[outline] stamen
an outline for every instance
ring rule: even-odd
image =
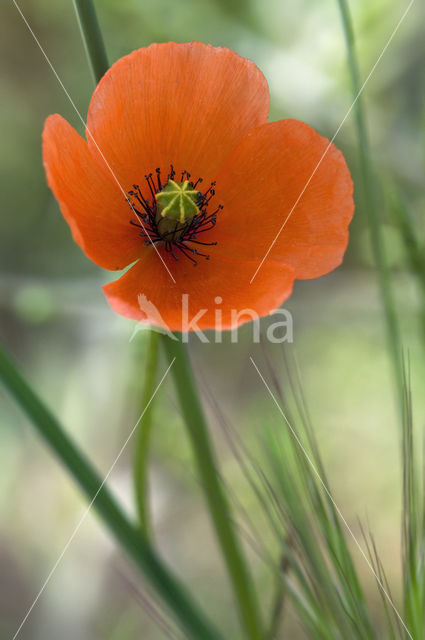
[[[197,266],[197,261],[190,256],[185,248],[184,247],[186,246],[179,243],[175,245],[193,264],[195,266]]]
[[[161,171],[158,166],[155,171],[156,175],[155,181],[152,173],[146,174],[145,179],[149,196],[144,195],[138,184],[133,184],[126,200],[136,218],[130,220],[130,224],[139,230],[139,234],[146,246],[162,243],[166,252],[173,256],[175,260],[179,259],[177,252],[181,253],[196,266],[198,261],[192,256],[202,257],[208,260],[211,256],[200,252],[192,245],[215,246],[217,241],[205,242],[198,239],[198,235],[210,230],[215,226],[219,212],[224,208],[220,203],[212,212],[208,212],[208,206],[215,194],[215,180],[202,194],[197,188],[203,181],[201,177],[194,181],[190,181],[191,175],[186,169],[181,172],[181,183],[175,183],[176,170],[171,163],[165,184],[161,178]]]

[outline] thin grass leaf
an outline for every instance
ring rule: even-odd
[[[413,426],[411,389],[409,369],[409,363],[407,362],[404,387],[405,407],[402,438],[403,484],[402,556],[403,568],[404,607],[406,622],[414,638],[425,638],[425,569],[424,565],[425,531],[424,523],[425,519],[424,497],[425,493],[424,487],[423,456],[421,468],[419,467],[416,453]]]

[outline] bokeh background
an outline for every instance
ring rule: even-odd
[[[39,144],[44,118],[58,111],[81,132],[81,123],[11,0],[0,5],[1,133],[0,157],[1,203],[0,296],[1,338],[19,361],[29,379],[100,470],[106,473],[140,413],[146,335],[142,331],[130,342],[134,324],[111,313],[99,287],[109,277],[88,260],[76,246],[45,183]],[[335,499],[357,533],[357,515],[373,530],[396,600],[400,592],[400,471],[399,432],[376,275],[370,247],[358,165],[358,150],[352,115],[348,118],[334,141],[346,156],[356,187],[356,212],[344,267],[314,282],[299,282],[286,306],[294,318],[294,345],[305,392]],[[344,39],[336,0],[301,0],[297,3],[278,0],[143,0],[98,0],[97,9],[111,62],[134,49],[152,42],[198,40],[228,47],[255,61],[267,77],[271,93],[271,120],[289,117],[304,120],[325,136],[332,137],[352,102]],[[419,241],[424,247],[425,10],[417,0],[363,92],[375,168],[380,184],[379,203],[405,345],[410,360],[416,426],[422,428],[425,415],[425,354],[420,318],[422,301],[415,276],[410,272],[392,208],[394,188],[403,196]],[[12,637],[87,506],[81,495],[8,396],[0,390],[0,638]],[[24,640],[108,640],[141,638],[152,640],[167,637],[147,611],[148,588],[134,574],[92,513],[81,527],[19,635]],[[194,588],[200,602],[228,628],[228,638],[238,638],[233,603],[201,497],[170,380],[157,395],[152,456],[152,497],[158,543],[169,564]],[[189,344],[199,384],[206,396],[212,395],[254,456],[261,448],[265,427],[286,428],[248,359],[251,354],[265,367],[261,347],[253,344],[249,326],[241,330],[239,344],[200,344],[196,338]],[[21,9],[80,112],[85,116],[93,86],[71,0],[20,0]],[[397,0],[357,0],[351,3],[362,77],[367,77],[408,3]],[[223,474],[237,498],[255,521],[258,507],[225,440],[216,411],[207,404]],[[114,490],[132,512],[131,442],[110,478]],[[353,552],[378,626],[382,617],[376,585],[361,555]],[[265,610],[269,605],[272,581],[266,566],[250,553]],[[289,605],[279,637],[295,639],[306,637]],[[278,371],[283,357],[277,345],[272,358]]]

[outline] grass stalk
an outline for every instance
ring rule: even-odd
[[[360,166],[367,210],[367,218],[370,234],[374,259],[378,273],[379,287],[386,323],[388,348],[392,360],[395,385],[401,415],[404,401],[403,388],[402,345],[399,326],[391,284],[391,276],[384,244],[377,201],[377,176],[372,165],[370,145],[362,99],[360,77],[355,45],[355,40],[348,0],[338,0],[347,50],[347,56],[352,88],[356,129],[358,138]]]
[[[424,246],[418,239],[416,230],[413,223],[405,201],[400,194],[396,193],[392,199],[392,208],[397,226],[403,241],[409,269],[416,279],[420,289],[421,300],[419,314],[420,327],[423,347],[425,347],[425,261]]]

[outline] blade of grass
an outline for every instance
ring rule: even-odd
[[[211,640],[219,640],[223,638],[206,619],[192,600],[186,589],[168,570],[145,539],[141,535],[137,528],[129,521],[108,489],[88,460],[66,433],[56,419],[44,405],[28,384],[0,345],[0,378],[6,387],[29,418],[41,436],[46,441],[80,487],[105,525],[135,564],[166,603],[190,638],[197,640],[204,638]]]
[[[378,587],[379,587],[379,583],[384,584],[388,594],[392,598],[389,584],[384,571],[383,566],[377,551],[377,547],[370,529],[367,534],[361,522],[359,520],[359,526],[366,548],[367,554],[373,567],[375,573],[379,580]],[[390,607],[386,598],[385,598],[381,588],[378,589],[384,609],[389,639],[387,640],[396,640],[396,638],[404,638],[405,636],[403,629],[398,618],[394,614],[394,610]]]
[[[408,210],[405,200],[400,193],[395,193],[392,198],[392,208],[397,225],[403,240],[409,268],[416,278],[419,285],[421,294],[420,321],[422,336],[422,343],[425,348],[425,259],[424,248],[421,242],[418,241],[417,233]]]
[[[402,535],[403,564],[404,602],[406,619],[415,638],[425,638],[425,568],[424,564],[425,546],[425,533],[424,520],[425,516],[424,497],[424,473],[422,461],[422,478],[419,470],[417,453],[415,449],[410,387],[410,380],[405,380],[406,408],[403,426],[403,512]]]
[[[399,326],[391,284],[391,276],[381,230],[381,223],[377,203],[377,176],[372,165],[370,146],[362,100],[360,77],[355,45],[355,40],[348,0],[338,0],[347,50],[348,64],[351,80],[354,103],[355,122],[358,139],[360,165],[367,209],[367,218],[371,239],[374,258],[378,274],[380,292],[387,328],[387,346],[392,360],[394,378],[400,413],[402,414],[404,401],[403,390],[402,345]]]
[[[425,530],[419,527],[418,510],[423,508],[423,493],[418,487],[413,454],[410,409],[410,402],[406,389],[400,332],[391,289],[390,275],[381,234],[379,217],[376,205],[376,180],[370,160],[370,150],[360,92],[359,76],[352,24],[347,0],[338,0],[347,45],[348,59],[353,91],[356,97],[356,125],[359,141],[360,159],[368,209],[368,218],[376,264],[378,269],[381,293],[387,324],[388,348],[392,356],[402,426],[403,493],[403,550],[404,596],[405,613],[408,630],[404,629],[410,637],[424,638],[425,586],[425,577],[422,570],[418,576],[417,570],[423,563]],[[399,209],[399,223],[410,253],[410,259],[414,261],[414,268],[422,272],[423,265],[417,259],[416,240],[406,215]],[[405,10],[405,17],[412,3]],[[419,589],[417,581],[419,576]]]

